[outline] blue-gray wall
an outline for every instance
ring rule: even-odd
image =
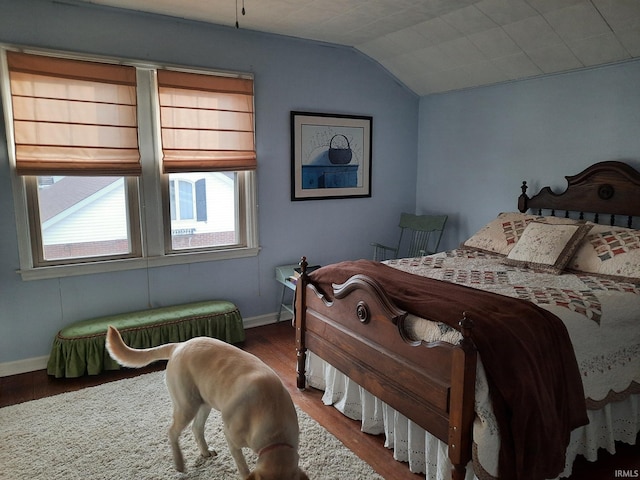
[[[246,318],[271,314],[276,309],[278,289],[273,280],[273,267],[307,255],[315,264],[370,256],[370,240],[391,241],[397,233],[393,228],[400,210],[449,213],[450,218],[442,247],[453,248],[501,211],[514,211],[521,181],[528,180],[532,192],[545,185],[564,190],[563,176],[577,173],[595,161],[621,159],[640,169],[640,61],[635,61],[611,66],[417,99],[374,63],[350,49],[155,16],[31,0],[0,0],[0,41],[256,73],[256,123],[259,164],[258,183],[260,242],[263,247],[259,257],[62,279],[23,282],[15,272],[18,267],[15,225],[3,127],[0,136],[0,268],[0,363],[46,355],[55,332],[65,323],[108,313],[222,296],[236,302]],[[361,199],[290,202],[289,111],[302,110],[373,115],[373,198]]]
[[[371,256],[370,240],[390,240],[395,234],[386,227],[397,223],[398,211],[415,209],[415,182],[419,99],[372,60],[352,49],[159,16],[124,12],[120,10],[36,0],[0,0],[0,42],[220,69],[253,72],[255,76],[258,170],[259,236],[262,249],[258,257],[47,280],[23,281],[17,273],[19,262],[4,124],[0,133],[0,333],[0,363],[47,355],[55,332],[68,322],[118,312],[212,298],[226,298],[236,303],[246,319],[272,314],[276,309],[279,290],[273,278],[275,265],[297,262],[303,254],[316,264]],[[366,115],[373,116],[373,175],[372,198],[290,202],[290,110]]]
[[[593,163],[605,160],[625,160],[640,171],[640,60],[620,64],[447,94],[424,97],[420,100],[417,209],[447,212],[451,215],[442,247],[453,248],[502,211],[516,211],[521,182],[527,180],[530,194],[549,184],[558,194],[567,187],[563,176],[576,174]]]

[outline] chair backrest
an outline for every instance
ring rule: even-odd
[[[442,235],[447,219],[447,215],[415,215],[402,212],[399,225],[401,232],[398,247],[398,252],[401,247],[403,236],[410,235],[409,247],[406,256],[409,257],[414,257],[431,254],[437,252]]]

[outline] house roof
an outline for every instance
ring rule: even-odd
[[[39,188],[41,222],[45,222],[66,210],[83,201],[101,190],[117,181],[120,177],[84,177],[66,176],[54,182],[53,184]]]

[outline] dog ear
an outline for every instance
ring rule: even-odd
[[[301,470],[299,470],[300,476],[299,475],[299,480],[309,480],[309,479],[305,472]]]
[[[255,472],[251,472],[249,476],[247,476],[245,480],[258,480],[260,479],[256,476]]]

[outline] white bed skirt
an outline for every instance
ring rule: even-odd
[[[393,449],[396,460],[408,463],[410,470],[415,473],[424,473],[427,480],[449,480],[451,476],[451,466],[448,458],[447,445],[399,413],[388,406],[313,353],[307,351],[306,374],[308,386],[324,391],[323,402],[327,405],[332,405],[349,418],[362,422],[362,431],[371,434],[385,434],[385,447]],[[610,453],[615,453],[615,442],[620,441],[634,445],[640,426],[640,395],[632,395],[622,401],[609,404],[599,410],[588,410],[590,423],[573,431],[566,455],[566,467],[560,478],[570,476],[576,455],[581,454],[590,461],[596,461],[598,449],[604,448]],[[470,461],[465,480],[477,479]]]

